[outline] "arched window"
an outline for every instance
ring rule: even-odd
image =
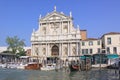
[[[50,55],[55,56],[59,56],[59,47],[55,45],[52,47],[52,54]]]

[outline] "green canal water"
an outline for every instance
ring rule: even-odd
[[[64,70],[54,71],[47,71],[31,70],[24,70],[8,69],[0,69],[0,80],[120,80],[119,76],[119,72],[118,70],[102,69],[101,70],[97,69],[93,69],[89,71],[73,72],[71,72],[71,73]]]

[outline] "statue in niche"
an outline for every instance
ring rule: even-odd
[[[67,55],[68,51],[67,52],[67,47],[65,47],[64,50],[65,55]]]
[[[72,49],[74,55],[75,53],[76,55],[76,49],[75,45]]]

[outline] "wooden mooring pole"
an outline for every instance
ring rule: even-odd
[[[120,60],[118,64],[119,70],[119,80],[120,80]]]

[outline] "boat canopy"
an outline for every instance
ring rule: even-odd
[[[119,57],[119,55],[117,54],[107,54],[107,58],[110,59],[120,58]]]
[[[85,59],[87,57],[83,56],[80,56],[80,59]]]
[[[92,58],[92,56],[90,55],[82,55],[84,56],[80,56],[80,59]]]

